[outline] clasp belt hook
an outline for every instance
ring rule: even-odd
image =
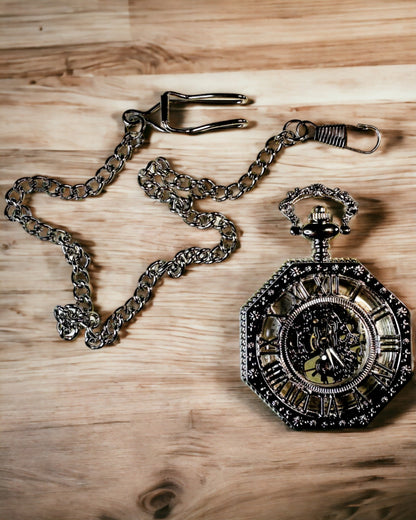
[[[381,141],[381,134],[380,130],[376,127],[372,125],[360,123],[355,126],[353,125],[347,125],[347,129],[349,128],[354,130],[358,129],[367,132],[374,132],[376,136],[376,142],[374,146],[369,150],[364,150],[353,147],[346,146],[345,144],[344,148],[358,153],[366,154],[370,154],[374,152],[379,148]]]
[[[288,132],[290,142],[313,140],[333,146],[364,154],[370,154],[374,152],[379,148],[381,141],[381,132],[377,127],[367,124],[348,125],[342,124],[318,125],[310,121],[295,119],[285,123],[284,130]],[[368,132],[374,132],[376,136],[376,143],[371,149],[365,150],[353,147],[347,145],[348,134],[348,130]]]
[[[190,134],[193,135],[211,131],[245,127],[249,124],[246,119],[233,119],[205,124],[193,127],[180,128],[173,126],[170,121],[170,109],[173,103],[184,103],[221,104],[246,104],[250,101],[245,95],[230,93],[212,93],[192,95],[188,95],[172,91],[168,91],[162,94],[160,102],[155,105],[149,110],[145,112],[141,112],[136,110],[128,110],[123,115],[123,119],[126,125],[135,125],[144,120],[152,127],[162,132],[170,132]],[[160,121],[156,121],[151,117],[160,111]]]

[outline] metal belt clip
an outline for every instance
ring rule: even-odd
[[[158,130],[164,132],[192,134],[192,135],[212,131],[246,127],[248,123],[246,119],[233,119],[205,124],[193,127],[180,128],[173,126],[170,121],[170,109],[173,103],[193,103],[225,105],[228,104],[246,104],[250,101],[245,95],[230,93],[212,93],[192,95],[188,95],[172,91],[168,91],[162,94],[160,102],[155,105],[149,110],[145,112],[134,110],[128,110],[123,115],[123,119],[126,125],[133,125],[137,124],[144,119],[149,125]],[[151,116],[160,111],[160,121],[156,121]]]

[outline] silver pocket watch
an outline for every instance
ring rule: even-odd
[[[291,233],[312,240],[312,256],[306,259],[288,260],[241,309],[241,377],[285,423],[294,429],[332,429],[366,426],[412,377],[410,329],[410,314],[407,307],[357,260],[348,258],[332,259],[329,252],[329,241],[340,233],[349,234],[349,222],[358,210],[358,204],[347,192],[315,184],[302,189],[296,188],[280,203],[280,210],[292,222]],[[328,198],[341,203],[344,208],[341,225],[335,224],[329,212],[322,204],[314,207],[306,224],[302,226],[294,210],[294,203],[309,197]]]

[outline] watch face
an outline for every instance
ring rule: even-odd
[[[296,261],[285,264],[241,310],[242,378],[289,426],[296,428],[332,428],[355,427],[366,425],[411,377],[410,330],[409,310],[389,291],[382,286],[361,264],[352,260],[320,262]]]
[[[338,393],[361,380],[374,360],[376,352],[375,345],[376,331],[372,322],[358,305],[344,298],[332,296],[323,296],[305,302],[285,315],[279,326],[275,323],[271,328],[278,326],[282,329],[281,338],[282,361],[293,376],[308,389],[326,393]],[[265,317],[262,333],[258,337],[259,347],[265,338],[271,336],[270,319]]]

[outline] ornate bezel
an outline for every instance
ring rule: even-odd
[[[289,427],[296,429],[333,429],[365,426],[373,419],[412,377],[412,368],[410,318],[410,311],[392,292],[387,289],[358,261],[351,259],[334,259],[323,262],[316,262],[310,259],[287,261],[241,309],[240,318],[241,344],[241,378]],[[380,301],[394,319],[398,337],[397,356],[394,373],[389,381],[373,390],[370,399],[366,398],[361,404],[338,414],[303,412],[294,406],[290,406],[274,388],[270,385],[259,361],[257,341],[269,308],[284,291],[311,274],[332,274],[346,277],[359,283]],[[354,389],[363,381],[356,380],[345,393],[355,391],[360,395],[359,391]],[[307,390],[325,401],[326,397],[320,397],[329,393],[324,391],[319,392],[315,390]],[[374,338],[374,348],[380,349],[378,338]],[[295,384],[293,375],[289,375],[290,382]],[[283,362],[278,369],[287,370]],[[320,296],[310,295],[310,299],[316,299]]]

